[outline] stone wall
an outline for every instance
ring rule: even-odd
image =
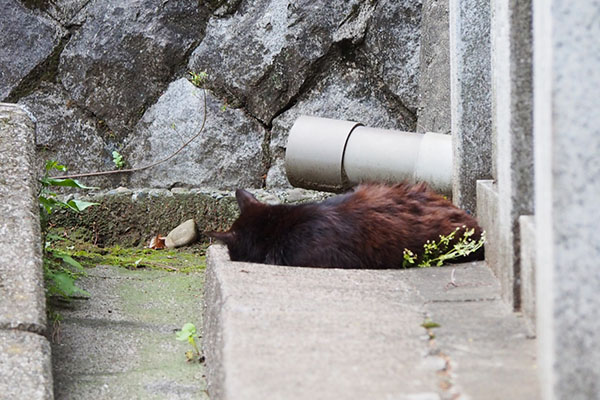
[[[197,132],[203,121],[204,92],[187,81],[188,71],[208,71],[209,79],[206,85],[207,121],[201,137],[168,163],[144,172],[85,181],[99,186],[161,187],[211,186],[226,189],[238,187],[286,187],[283,160],[288,130],[299,114],[358,120],[370,126],[415,131],[417,121],[422,0],[338,0],[333,2],[325,0],[185,0],[170,2],[155,0],[70,0],[44,1],[6,0],[0,20],[0,101],[17,102],[27,107],[37,118],[36,142],[40,164],[48,158],[67,164],[72,173],[112,169],[112,150],[121,151],[128,166],[141,166],[164,158]]]

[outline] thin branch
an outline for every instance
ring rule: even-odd
[[[106,171],[100,171],[85,173],[73,174],[61,176],[53,176],[50,178],[59,179],[71,179],[76,178],[98,176],[123,173],[130,173],[140,171],[154,167],[168,161],[177,155],[204,131],[207,115],[207,110],[206,89],[203,89],[204,101],[204,115],[202,124],[198,132],[186,142],[177,150],[166,158],[144,166],[126,169],[118,169]]]

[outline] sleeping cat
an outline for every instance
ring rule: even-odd
[[[413,185],[402,183],[391,186],[382,184],[362,184],[350,192],[330,198],[322,202],[296,205],[269,205],[261,203],[250,193],[241,189],[236,190],[236,197],[241,213],[228,232],[212,232],[207,234],[227,244],[231,260],[282,265],[348,268],[368,268],[372,269],[401,268],[403,263],[403,254],[405,247],[418,255],[422,254],[424,244],[428,240],[438,240],[440,235],[447,235],[458,227],[457,237],[462,236],[464,227],[476,229],[472,239],[478,240],[482,232],[475,219],[432,190],[424,183]],[[459,261],[482,258],[482,249]]]

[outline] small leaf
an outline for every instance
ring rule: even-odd
[[[68,178],[59,178],[45,177],[41,179],[42,183],[48,186],[72,187],[83,189],[99,189],[96,187],[91,187],[84,185],[78,181],[74,179]]]
[[[85,272],[85,270],[81,264],[70,256],[66,254],[55,254],[56,256],[60,258],[67,264],[74,267],[81,272]]]
[[[63,165],[59,164],[55,161],[51,160],[48,160],[45,165],[45,168],[46,172],[50,171],[51,169],[55,169],[59,171],[65,171],[68,169]]]
[[[67,202],[68,205],[72,208],[78,211],[82,211],[91,206],[99,205],[99,203],[93,202],[84,201],[82,200],[72,199]]]
[[[176,333],[176,339],[182,341],[190,340],[190,338],[193,338],[196,334],[196,328],[194,324],[190,323],[185,323],[187,324],[184,324],[181,330]]]
[[[40,205],[43,206],[47,213],[48,214],[52,213],[51,212],[53,207],[58,203],[55,199],[46,197],[41,195],[38,197]]]
[[[51,289],[54,293],[60,294],[67,298],[71,297],[75,294],[79,293],[89,295],[88,292],[80,288],[75,285],[75,279],[69,274],[65,272],[50,272],[48,275],[54,285]]]

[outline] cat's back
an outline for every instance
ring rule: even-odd
[[[374,247],[385,247],[390,243],[396,243],[413,250],[419,250],[427,240],[435,240],[441,235],[447,235],[456,229],[471,228],[475,230],[475,237],[479,236],[481,231],[475,219],[464,211],[458,208],[447,199],[430,189],[428,185],[424,183],[414,184],[400,183],[393,185],[371,183],[360,185],[347,197],[338,203],[337,210],[342,219],[346,219],[360,231],[363,239]]]

